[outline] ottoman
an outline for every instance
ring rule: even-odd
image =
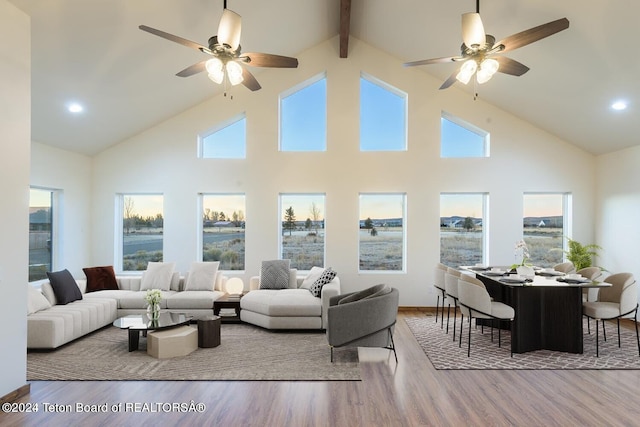
[[[167,358],[186,356],[198,348],[198,334],[197,329],[187,326],[182,326],[174,328],[149,332],[147,336],[147,353],[151,356],[162,359]]]

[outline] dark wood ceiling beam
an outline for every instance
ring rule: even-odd
[[[347,58],[348,54],[348,47],[350,27],[351,0],[340,0],[340,58]]]

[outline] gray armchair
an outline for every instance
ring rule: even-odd
[[[393,331],[397,315],[399,299],[399,291],[386,285],[377,285],[362,291],[335,296],[330,299],[328,311],[328,325],[326,330],[328,342],[331,348],[331,359],[333,363],[333,353],[334,347],[382,347],[393,351],[397,364],[397,356],[393,339]]]

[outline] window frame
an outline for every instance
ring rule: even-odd
[[[407,274],[407,244],[408,230],[407,223],[408,201],[407,192],[360,192],[358,196],[358,239],[357,244],[358,274]],[[401,268],[396,270],[378,269],[370,270],[362,269],[360,264],[361,256],[361,231],[360,222],[363,221],[362,216],[362,198],[369,196],[402,196],[402,242],[401,247],[402,253]]]
[[[490,192],[468,192],[440,192],[439,199],[439,220],[441,223],[442,213],[442,196],[480,196],[482,205],[481,209],[482,219],[482,239],[481,246],[482,254],[480,263],[484,265],[490,265],[490,259],[489,241],[490,237],[490,222],[489,218],[490,206]],[[442,231],[440,226],[439,228],[439,262],[445,264],[442,255]]]
[[[244,228],[245,232],[244,237],[244,258],[242,263],[245,267],[241,270],[230,270],[220,269],[223,271],[233,273],[243,273],[246,269],[246,225],[247,221],[246,212],[246,193],[220,193],[216,192],[212,193],[198,193],[198,207],[197,211],[198,213],[197,226],[198,230],[197,235],[197,246],[198,260],[203,262],[204,256],[204,228],[203,219],[205,202],[204,198],[208,196],[218,196],[223,197],[227,196],[231,197],[236,196],[242,196],[244,200],[244,222],[245,226]]]
[[[246,112],[241,113],[223,121],[198,135],[197,140],[197,148],[198,158],[203,159],[216,159],[229,160],[246,159],[247,155],[246,121]],[[244,127],[243,156],[239,157],[206,156],[205,155],[205,140],[211,136],[225,129],[234,125],[240,121],[244,121]]]
[[[165,214],[164,209],[165,201],[163,193],[149,192],[142,193],[117,193],[115,197],[115,227],[116,232],[115,236],[114,253],[114,266],[117,273],[124,275],[136,275],[145,270],[124,270],[124,200],[126,196],[132,196],[136,197],[145,196],[158,196],[162,197],[163,234],[162,235],[162,257],[164,262],[165,249],[164,246],[165,241],[164,236],[164,228]]]
[[[303,153],[311,153],[326,152],[328,143],[328,85],[326,72],[322,72],[280,93],[278,99],[278,152]],[[325,101],[324,116],[324,139],[323,148],[319,150],[299,149],[283,149],[283,103],[285,99],[323,80],[325,80],[325,85],[326,89],[324,103]]]
[[[365,72],[360,72],[359,89],[359,122],[360,126],[359,133],[359,151],[364,153],[367,152],[404,152],[408,151],[408,93],[401,90],[384,81]],[[363,130],[362,132],[363,122],[362,118],[363,114],[362,109],[363,105],[362,98],[362,82],[363,80],[384,90],[389,92],[393,95],[395,95],[402,99],[403,109],[403,127],[402,148],[368,149],[363,149]]]
[[[306,197],[321,196],[323,201],[323,209],[321,222],[323,223],[322,231],[323,237],[322,264],[320,267],[324,267],[326,263],[326,255],[327,247],[326,243],[327,233],[326,198],[326,193],[306,193],[297,192],[293,193],[279,193],[278,198],[278,259],[284,259],[284,245],[283,247],[285,229],[284,231],[283,219],[284,211],[289,203],[283,203],[283,197]],[[292,260],[291,267],[303,272],[309,271],[311,269],[299,269]],[[297,221],[301,221],[298,218]]]
[[[471,158],[475,159],[488,158],[490,157],[490,132],[483,129],[459,117],[445,111],[441,111],[440,138],[440,158],[445,159],[462,159]],[[472,155],[454,156],[443,156],[443,148],[444,144],[442,128],[442,120],[446,120],[474,134],[483,139],[483,154],[479,156]]]
[[[51,213],[51,221],[50,242],[49,246],[50,252],[50,271],[56,271],[59,267],[61,255],[61,251],[60,234],[62,214],[63,192],[62,190],[41,186],[35,186],[31,185],[28,190],[44,191],[50,193]],[[36,285],[48,280],[46,275],[40,279],[29,280],[29,283]],[[29,270],[31,266],[29,256],[28,259],[28,264]],[[31,208],[31,199],[28,206]],[[30,226],[29,224],[29,233],[31,233]],[[29,243],[29,250],[31,250],[31,246]]]

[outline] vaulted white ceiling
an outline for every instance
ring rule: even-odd
[[[211,83],[204,74],[186,78],[174,77],[176,72],[204,58],[203,54],[140,31],[137,25],[144,24],[206,45],[208,38],[216,33],[224,0],[9,0],[32,17],[32,140],[89,155],[96,153],[219,93],[220,88]],[[563,17],[570,20],[570,29],[507,54],[532,69],[521,77],[498,74],[488,83],[479,87],[479,97],[595,154],[607,153],[638,144],[640,132],[640,59],[635,50],[640,2],[629,0],[586,2],[579,0],[484,0],[479,7],[486,31],[497,39]],[[475,11],[476,2],[472,0],[351,0],[351,35],[404,61],[458,55],[461,41],[460,14]],[[264,52],[293,56],[339,33],[340,0],[228,0],[228,7],[241,15],[243,20],[242,39],[243,51]],[[456,64],[439,64],[420,68],[444,81],[453,71]],[[67,113],[66,104],[74,100],[83,103],[86,111],[76,116]],[[616,99],[626,99],[630,105],[626,111],[613,111],[609,106]],[[450,91],[471,89],[456,83]],[[261,69],[252,69],[259,81]]]

